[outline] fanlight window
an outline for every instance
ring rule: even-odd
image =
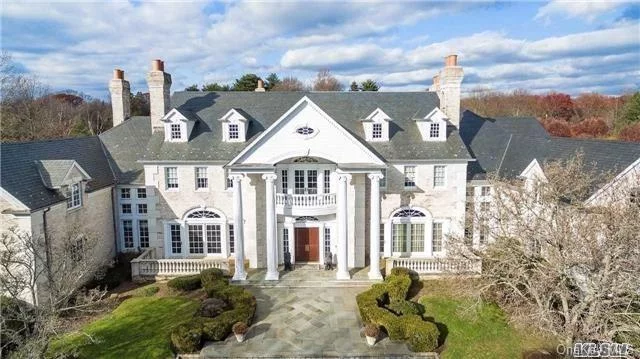
[[[307,216],[296,217],[296,221],[300,222],[307,221],[318,221],[318,219],[317,217]]]
[[[313,134],[315,130],[314,129],[307,126],[303,126],[305,127],[301,127],[296,130],[297,133],[303,135],[308,135]]]
[[[199,211],[195,211],[187,216],[187,218],[193,219],[198,218],[221,218],[219,215],[214,212],[206,210],[197,210]]]
[[[304,156],[306,157],[300,157],[294,160],[293,162],[296,163],[317,163],[318,161],[318,160],[311,157],[310,157]]]
[[[425,217],[425,215],[423,212],[413,209],[403,209],[405,210],[401,210],[396,213],[395,213],[393,217]]]

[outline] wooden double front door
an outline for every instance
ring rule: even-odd
[[[319,261],[319,230],[316,226],[315,228],[295,228],[295,258],[296,262],[315,262]]]

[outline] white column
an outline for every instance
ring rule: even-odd
[[[381,280],[382,278],[379,265],[380,259],[379,236],[380,232],[380,189],[379,182],[383,177],[383,175],[379,173],[373,173],[368,175],[371,181],[370,206],[370,270],[368,274],[369,279]]]
[[[235,249],[235,272],[232,280],[237,281],[246,280],[247,276],[244,267],[244,222],[243,215],[242,192],[241,188],[243,175],[239,174],[235,174],[228,177],[233,181],[233,197],[234,219],[234,225],[235,237],[234,241]]]
[[[265,180],[266,212],[266,234],[267,256],[267,272],[264,280],[279,280],[279,273],[277,268],[278,258],[278,251],[276,237],[276,226],[275,203],[275,196],[274,192],[275,188],[275,181],[277,177],[275,174],[265,174],[261,177]]]
[[[337,210],[338,228],[338,251],[337,272],[336,276],[338,280],[346,280],[350,279],[350,275],[348,269],[347,250],[348,252],[348,224],[347,201],[347,185],[352,175],[342,173],[338,175]]]

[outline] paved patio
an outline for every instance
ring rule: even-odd
[[[386,338],[380,339],[375,346],[369,347],[361,331],[361,325],[354,296],[368,288],[365,287],[328,287],[324,286],[310,287],[299,283],[297,287],[283,286],[266,287],[259,285],[248,285],[245,287],[257,297],[257,311],[255,320],[243,343],[238,343],[232,334],[223,342],[207,343],[201,353],[205,358],[254,357],[308,357],[413,357],[417,355],[409,351],[404,343],[395,343]]]

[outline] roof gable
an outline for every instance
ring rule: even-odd
[[[44,185],[50,189],[59,189],[63,186],[76,182],[90,180],[91,178],[81,166],[79,166],[75,160],[35,160],[36,167]]]

